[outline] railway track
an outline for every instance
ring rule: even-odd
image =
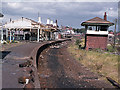
[[[42,51],[39,57],[38,62],[38,74],[40,82],[41,89],[42,88],[114,88],[110,83],[100,80],[99,81],[99,76],[93,73],[87,68],[85,67],[81,64],[76,61],[67,50],[69,44],[71,44],[70,40],[65,42],[64,42],[57,44],[53,45],[55,46],[50,46],[50,47]]]

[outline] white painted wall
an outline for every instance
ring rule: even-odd
[[[58,36],[59,33],[58,32],[54,32],[55,38],[55,40],[59,39]]]
[[[108,31],[99,31],[87,30],[87,34],[99,34],[104,35],[108,35]]]
[[[75,34],[76,33],[72,30],[71,29],[71,34]]]

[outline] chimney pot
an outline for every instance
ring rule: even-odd
[[[55,22],[57,23],[57,19]]]
[[[54,25],[53,24],[53,20],[51,20],[50,24]]]
[[[40,23],[42,23],[41,18],[42,17],[38,17],[38,23],[42,24]]]
[[[47,22],[47,24],[50,24],[50,19],[48,17]]]
[[[105,11],[104,18],[104,20],[107,20],[107,16]]]
[[[10,19],[10,23],[12,21],[11,17]]]

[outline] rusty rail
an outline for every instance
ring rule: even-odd
[[[111,78],[110,77],[106,77],[109,82],[114,86],[119,89],[120,89],[120,84]]]

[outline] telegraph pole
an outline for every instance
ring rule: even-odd
[[[39,23],[38,26],[37,37],[37,42],[39,42],[39,32],[40,28],[40,24],[41,23],[37,22]],[[38,20],[39,21],[39,11],[38,13]]]
[[[115,51],[116,38],[116,29],[117,19],[115,19],[115,25],[114,36],[114,46],[113,47]]]

